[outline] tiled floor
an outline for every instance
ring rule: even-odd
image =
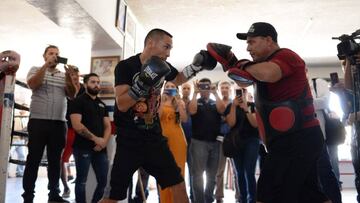
[[[21,203],[22,201],[21,195],[23,191],[22,186],[22,178],[8,178],[7,182],[6,201],[5,203]],[[36,186],[36,192],[35,196],[34,203],[47,203],[47,192],[48,194],[47,185],[47,179],[45,175],[40,175],[37,181]],[[356,203],[356,193],[355,189],[344,189],[342,192],[343,199],[343,203]],[[234,191],[230,190],[225,190],[225,196],[224,203],[231,203],[235,202]],[[152,189],[148,198],[148,203],[158,203],[157,191],[154,189]],[[74,184],[69,183],[72,192],[70,197],[71,198],[67,199],[74,203]]]

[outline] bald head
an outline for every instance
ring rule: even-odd
[[[184,83],[181,87],[183,97],[184,97],[186,98],[190,96],[191,90],[191,85],[187,83]]]

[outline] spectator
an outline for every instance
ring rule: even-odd
[[[217,203],[221,203],[223,202],[224,194],[224,174],[226,162],[226,158],[224,155],[222,147],[222,143],[225,136],[229,133],[230,129],[230,128],[226,122],[225,116],[221,115],[221,124],[219,136],[218,135],[217,139],[219,142],[219,165],[217,171],[216,177],[216,181],[215,198]],[[220,83],[220,92],[222,96],[222,100],[225,106],[228,106],[231,102],[230,94],[231,92],[231,86],[230,82],[224,81]]]
[[[187,115],[184,101],[180,97],[177,88],[173,82],[166,82],[159,110],[159,114],[163,135],[167,138],[167,142],[172,153],[175,159],[177,166],[180,167],[182,176],[185,177],[185,171],[186,153],[187,145],[185,136],[183,130],[181,126],[181,122],[185,122],[187,119]],[[160,203],[173,203],[173,197],[172,192],[169,188],[165,188],[160,190]]]
[[[343,103],[351,104],[346,108],[345,112],[348,112],[348,123],[353,126],[353,131],[351,141],[351,149],[352,163],[354,168],[355,178],[355,187],[357,191],[357,199],[358,203],[360,203],[360,140],[360,134],[359,129],[360,123],[359,119],[360,117],[359,106],[354,103],[354,96],[358,102],[359,101],[360,95],[358,87],[356,87],[357,92],[354,92],[355,88],[353,83],[357,84],[360,82],[358,77],[355,77],[355,81],[353,81],[353,77],[357,74],[352,73],[352,68],[354,65],[359,66],[360,64],[360,52],[359,52],[351,58],[347,57],[344,64],[345,68],[344,83],[345,91],[341,91],[346,95],[346,102]],[[342,89],[340,83],[338,89]],[[356,116],[354,115],[356,111]],[[354,119],[357,118],[357,120]]]
[[[194,92],[193,97],[189,105],[189,110],[192,120],[192,135],[190,149],[192,164],[192,184],[194,199],[194,203],[209,203],[214,201],[213,195],[216,182],[216,175],[218,167],[219,155],[219,144],[216,137],[220,135],[221,116],[225,109],[225,106],[222,100],[217,93],[217,87],[211,84],[210,78],[202,78],[198,84],[194,83]],[[203,172],[206,172],[206,185],[204,190]],[[216,101],[210,99],[210,92],[216,97]],[[200,94],[200,99],[196,99],[199,92]]]
[[[43,153],[45,146],[47,150],[48,168],[48,177],[49,181],[48,188],[50,190],[49,197],[49,201],[62,202],[69,202],[58,195],[60,194],[59,184],[61,155],[65,145],[65,139],[67,127],[65,117],[67,105],[66,100],[66,96],[73,98],[75,92],[75,88],[71,81],[70,75],[73,71],[73,68],[64,66],[66,72],[64,73],[57,69],[57,57],[59,54],[59,50],[56,46],[50,45],[45,50],[43,56],[45,63],[40,67],[32,67],[27,76],[27,83],[32,92],[32,98],[30,106],[30,116],[28,126],[29,139],[28,148],[28,154],[24,173],[23,182],[24,193],[22,194],[25,203],[33,203],[35,184],[37,177],[38,169]]]
[[[186,122],[182,122],[182,127],[186,138],[187,144],[187,161],[186,161],[188,169],[189,175],[188,174],[189,179],[188,179],[190,187],[190,192],[189,197],[191,201],[193,201],[192,184],[191,162],[190,147],[191,141],[192,127],[192,123],[191,118],[188,107],[189,107],[191,90],[191,86],[189,83],[185,83],[181,85],[182,100],[184,101],[187,114],[187,118]]]
[[[330,162],[330,158],[327,145],[325,144],[322,152],[319,158],[318,163],[318,170],[320,183],[322,188],[324,192],[330,199],[334,203],[341,203],[341,195],[339,181],[338,176],[339,178],[339,169],[338,165],[334,168],[335,163]],[[311,90],[314,97],[314,105],[316,116],[319,120],[321,129],[326,141],[325,121],[324,114],[328,112],[328,102],[330,94],[328,86],[328,83],[324,80],[320,78],[314,78],[312,83],[310,83]]]
[[[100,100],[97,96],[100,90],[100,83],[99,76],[93,72],[84,76],[84,85],[86,93],[76,98],[71,104],[70,113],[71,122],[76,134],[73,146],[73,151],[75,160],[77,175],[75,183],[75,198],[77,203],[86,203],[86,185],[88,173],[90,166],[91,165],[94,170],[97,182],[97,185],[91,201],[93,203],[97,203],[102,198],[107,181],[108,165],[107,151],[106,147],[111,135],[111,125],[110,120],[105,103]]]
[[[249,94],[246,89],[240,89],[241,94],[237,94],[231,105],[228,106],[225,112],[226,117],[226,121],[230,127],[238,130],[238,134],[241,138],[244,144],[241,148],[233,158],[236,170],[237,177],[240,194],[240,202],[249,203],[256,203],[256,185],[255,172],[259,149],[260,145],[260,141],[258,132],[257,127],[257,123],[255,113],[255,104],[252,102],[248,102]]]
[[[70,197],[70,189],[67,183],[72,177],[73,180],[73,178],[71,174],[70,166],[68,165],[70,157],[72,154],[72,146],[74,142],[75,138],[75,133],[72,127],[69,113],[71,108],[70,106],[73,99],[67,98],[67,109],[66,116],[68,128],[67,133],[67,137],[64,151],[62,155],[61,164],[61,179],[64,189],[62,196],[63,198],[67,198]],[[70,76],[74,85],[75,85],[75,97],[77,97],[81,95],[85,92],[85,90],[82,84],[80,84],[79,77],[80,79],[79,70],[76,66],[70,66],[72,67],[74,71]]]

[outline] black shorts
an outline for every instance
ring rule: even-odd
[[[111,173],[110,188],[111,186],[110,194],[110,198],[116,200],[122,200],[126,198],[128,188],[134,172],[141,166],[146,172],[155,177],[155,178],[162,189],[178,184],[184,181],[184,180],[181,174],[181,170],[177,165],[173,156],[168,146],[166,137],[158,136],[154,139],[142,139],[130,140],[125,137],[123,138],[118,134],[117,143],[117,147],[112,170]],[[146,136],[155,136],[153,135],[143,135]]]
[[[292,134],[284,135],[273,142],[268,149],[270,153],[266,155],[262,170],[258,181],[257,190],[257,200],[266,203],[321,203],[329,199],[321,192],[318,181],[317,168],[317,161],[321,152],[323,144],[323,138],[320,127],[314,127],[312,128],[305,129],[298,133]]]

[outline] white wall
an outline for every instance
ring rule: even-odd
[[[96,0],[76,0],[80,5],[85,10],[89,13],[89,15],[93,17],[100,25],[113,39],[116,43],[117,42],[121,47],[123,43],[123,37],[121,33],[117,30],[115,26],[116,6],[116,0],[104,0],[100,1]]]
[[[105,0],[101,1],[101,3],[97,0],[76,0],[102,27],[123,49],[121,50],[102,50],[91,53],[93,57],[94,56],[121,55],[118,53],[122,52],[121,56],[123,56],[124,44],[124,36],[115,26],[116,11],[117,1],[115,0]],[[136,24],[136,30],[135,49],[135,53],[140,52],[143,47],[143,41],[146,33],[134,14],[132,12],[130,7],[128,6],[127,11],[133,18]]]

